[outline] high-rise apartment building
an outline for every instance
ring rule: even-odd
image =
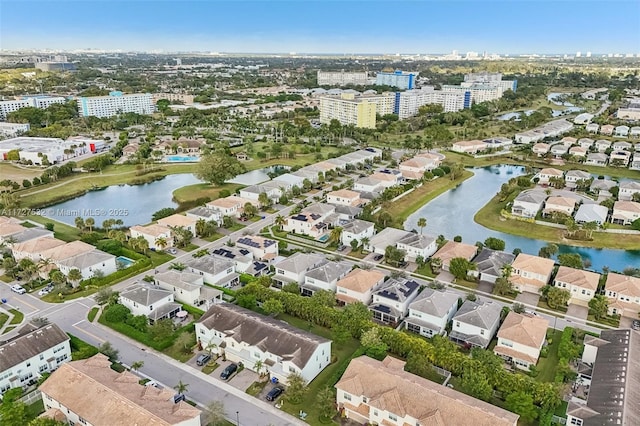
[[[369,85],[369,80],[367,72],[345,72],[344,70],[340,71],[318,71],[317,74],[318,86],[344,86],[348,85],[361,86]]]
[[[381,72],[377,73],[376,78],[376,85],[384,85],[401,89],[409,90],[415,88],[415,81],[419,73],[404,72],[400,70],[396,70],[395,72],[391,73],[385,72]]]
[[[55,103],[65,103],[66,99],[63,97],[56,97],[44,95],[36,95],[32,96],[24,96],[19,99],[3,101],[0,101],[0,119],[6,119],[8,114],[16,111],[22,108],[29,107],[44,109]]]
[[[376,114],[384,115],[394,113],[395,97],[394,93],[386,93],[379,95],[367,95],[357,96],[349,93],[343,94],[339,97],[333,96],[320,97],[320,119],[321,123],[329,124],[334,118],[344,125],[352,125],[363,128],[375,128],[376,122]]]
[[[131,112],[139,114],[151,114],[154,110],[152,94],[124,94],[118,91],[114,91],[107,96],[85,97],[80,97],[77,99],[79,112],[81,116],[93,116],[103,118],[113,116],[117,114]]]
[[[420,107],[429,104],[437,104],[442,106],[444,112],[454,112],[462,110],[470,101],[464,102],[471,96],[464,93],[448,92],[441,90],[435,90],[433,86],[427,86],[417,90],[412,90],[396,93],[396,104],[393,112],[399,115],[399,119],[405,119],[416,115]]]

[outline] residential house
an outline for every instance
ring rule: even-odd
[[[260,236],[254,235],[246,235],[236,240],[236,246],[240,249],[245,249],[251,252],[254,259],[265,261],[270,261],[276,258],[279,253],[277,241]]]
[[[550,148],[550,144],[539,142],[541,143],[536,143],[532,148],[532,152],[540,157],[544,156],[545,155],[549,152]]]
[[[574,124],[579,124],[583,125],[587,124],[594,118],[594,114],[585,113],[581,113],[574,118]]]
[[[606,150],[610,149],[612,143],[608,140],[604,140],[600,139],[602,140],[598,140],[595,142],[595,146],[596,150],[600,153],[604,153]]]
[[[181,272],[174,270],[170,270],[155,275],[155,283],[161,289],[172,292],[175,300],[193,306],[200,306],[204,305],[206,308],[210,307],[213,303],[220,302],[222,298],[222,293],[220,290],[204,285],[204,280],[202,275],[188,272]]]
[[[0,242],[5,242],[12,241],[12,236],[16,234],[20,233],[28,229],[17,222],[7,221],[0,223]]]
[[[438,250],[436,239],[436,237],[413,233],[410,234],[403,237],[397,242],[396,247],[406,252],[405,260],[411,261],[415,261],[419,258],[426,260],[432,256]]]
[[[501,305],[491,301],[476,301],[466,300],[454,316],[452,322],[452,330],[450,334],[450,339],[458,344],[486,349],[496,332],[500,323]]]
[[[537,316],[526,314],[521,314],[511,311],[507,315],[497,334],[498,340],[493,352],[498,355],[510,363],[516,368],[528,371],[531,366],[535,366],[540,356],[540,353],[546,339],[546,334],[549,323],[547,319]]]
[[[65,242],[51,237],[46,237],[44,238],[30,240],[20,243],[15,243],[11,244],[11,250],[15,260],[18,262],[25,258],[29,259],[36,263],[42,259],[42,253],[54,248],[65,245]]]
[[[415,155],[414,158],[423,158],[429,160],[430,164],[426,167],[426,171],[432,170],[440,166],[442,162],[445,158],[445,155],[437,152],[423,152]]]
[[[32,228],[27,228],[20,232],[11,234],[7,239],[7,245],[10,246],[14,244],[45,238],[54,238],[54,232],[40,227],[34,227]],[[1,243],[2,238],[0,238]]]
[[[640,170],[640,153],[636,153],[635,155],[634,153],[633,159],[629,165],[629,169],[634,170]],[[638,144],[639,145],[640,147],[640,144]]]
[[[561,213],[572,217],[573,212],[575,209],[576,201],[574,198],[559,196],[552,196],[547,199],[545,203],[545,207],[543,211],[543,216],[550,216],[554,213]]]
[[[455,258],[463,258],[470,261],[476,256],[478,248],[477,246],[453,241],[448,241],[431,257],[434,258],[440,259],[441,263],[441,268],[446,271],[449,271],[449,265],[451,260]]]
[[[630,128],[628,127],[630,126],[623,125],[619,125],[621,126],[616,126],[614,130],[615,136],[620,137],[628,137]]]
[[[379,180],[368,177],[364,177],[359,179],[354,183],[353,188],[355,191],[376,192],[381,192],[385,188]]]
[[[161,250],[172,247],[174,243],[173,235],[171,229],[161,225],[155,224],[151,224],[146,226],[136,225],[129,228],[131,238],[143,237],[147,241],[148,245],[151,250]]]
[[[452,319],[457,310],[460,296],[452,292],[436,290],[425,288],[409,306],[409,313],[405,320],[406,329],[426,337],[430,338],[436,335],[443,335],[447,326]]]
[[[635,194],[640,194],[640,181],[626,181],[621,183],[620,182],[619,190],[618,199],[623,201],[632,200]]]
[[[335,205],[335,212],[330,218],[333,226],[341,226],[344,222],[353,220],[361,214],[363,210],[361,207],[348,206],[342,205]],[[333,219],[337,218],[337,222]]]
[[[384,229],[371,238],[369,242],[365,247],[366,251],[384,255],[387,246],[396,246],[399,240],[410,236],[411,232],[389,227]]]
[[[299,188],[303,188],[305,178],[300,176],[295,175],[291,173],[285,173],[274,178],[273,181],[278,183],[283,189],[287,191],[291,190],[294,186]]]
[[[382,188],[387,188],[401,184],[402,176],[399,171],[393,170],[384,170],[386,171],[375,172],[371,174],[368,178],[374,181],[379,181]]]
[[[305,274],[304,281],[300,288],[302,296],[312,296],[317,290],[323,290],[335,292],[337,288],[337,282],[348,274],[352,269],[352,264],[345,262],[328,262],[310,270]]]
[[[574,146],[569,149],[569,155],[570,155],[574,157],[585,158],[587,154],[588,150],[579,146]]]
[[[283,190],[280,183],[276,181],[268,181],[263,183],[246,187],[240,190],[239,197],[246,199],[254,201],[259,202],[259,198],[262,193],[266,194],[269,200],[273,202],[277,202],[283,194]]]
[[[451,150],[455,152],[474,154],[483,151],[487,148],[487,144],[480,140],[472,140],[470,141],[464,141],[454,142],[452,145]]]
[[[639,385],[638,380],[640,373],[638,360],[640,356],[640,332],[629,329],[607,330],[601,330],[599,338],[585,337],[583,360],[591,366],[591,377],[587,380],[581,379],[588,387],[589,391],[585,401],[574,396],[568,403],[566,425],[596,426],[605,425],[636,425],[640,416],[640,398],[637,391]],[[590,359],[584,359],[588,353]]]
[[[512,215],[527,218],[535,218],[542,207],[547,196],[543,191],[533,190],[522,191],[514,200],[511,210]]]
[[[523,292],[529,292],[538,294],[541,288],[548,285],[554,266],[554,261],[551,259],[544,258],[523,253],[519,253],[516,257],[512,265],[512,275],[508,278],[516,291]]]
[[[189,259],[185,263],[187,267],[185,271],[201,275],[205,283],[227,288],[237,285],[239,282],[239,274],[235,272],[235,263],[231,260],[210,254],[202,257]]]
[[[25,386],[36,383],[45,373],[50,373],[58,368],[62,364],[71,360],[70,338],[61,328],[54,324],[49,324],[39,327],[29,324],[21,328],[16,335],[0,343],[0,396],[10,389]]]
[[[510,265],[516,257],[513,254],[501,251],[484,248],[473,260],[477,267],[476,271],[471,271],[483,281],[493,283],[499,278],[503,276],[503,270],[506,265]]]
[[[631,152],[621,150],[623,151],[612,151],[609,156],[609,166],[624,167],[628,166],[628,165],[631,160]]]
[[[608,157],[606,154],[600,153],[590,153],[592,154],[588,154],[586,159],[585,164],[590,165],[603,167],[607,165]]]
[[[571,297],[568,303],[580,305],[588,307],[588,303],[596,294],[600,278],[600,274],[595,273],[579,269],[576,269],[564,266],[560,266],[552,285],[556,287],[564,289],[570,292]]]
[[[608,213],[608,208],[597,204],[581,204],[576,213],[575,218],[575,222],[581,224],[593,222],[597,223],[600,226],[607,221]]]
[[[173,292],[145,286],[135,285],[120,293],[119,298],[119,302],[130,310],[132,315],[137,316],[143,315],[149,318],[150,322],[154,323],[159,320],[169,318],[174,318],[181,309],[181,305],[174,302],[174,297]]]
[[[423,178],[426,171],[433,170],[429,168],[434,164],[430,159],[422,157],[415,157],[408,160],[404,161],[399,164],[399,169],[401,172],[404,179],[411,180],[419,180]]]
[[[199,206],[194,208],[187,211],[185,216],[188,218],[195,219],[196,221],[200,220],[204,220],[206,222],[213,222],[218,226],[222,226],[223,215],[218,211],[205,206]]]
[[[368,309],[373,313],[373,320],[396,327],[404,318],[408,314],[409,306],[414,299],[418,296],[420,285],[415,281],[402,278],[397,279],[391,278],[382,284],[373,294],[373,300]]]
[[[636,138],[640,137],[640,126],[634,126],[630,128],[630,133],[629,131],[630,136]],[[637,145],[636,146],[637,148]]]
[[[536,175],[539,179],[538,183],[542,185],[549,184],[552,178],[563,178],[564,172],[561,170],[553,168],[544,168]]]
[[[563,155],[567,154],[569,149],[569,146],[568,146],[561,143],[553,145],[552,145],[550,149],[550,153],[556,157],[560,157]]]
[[[112,363],[107,356],[99,353],[88,359],[66,363],[59,368],[39,387],[44,404],[45,416],[58,419],[62,417],[65,424],[100,426],[127,425],[191,426],[200,426],[201,411],[183,401],[175,402],[173,390],[141,385],[139,376],[127,371],[119,373],[111,368]]]
[[[585,171],[579,170],[571,170],[566,173],[565,178],[565,186],[571,189],[576,187],[578,181],[584,181],[592,179],[591,174]]]
[[[364,239],[370,240],[375,234],[375,228],[374,223],[357,219],[354,219],[342,225],[341,244],[349,246],[353,240],[356,240],[360,246]]]
[[[49,257],[63,274],[68,275],[71,270],[75,269],[79,270],[84,280],[90,278],[98,274],[105,276],[113,273],[117,271],[117,264],[115,255],[95,249],[90,251],[78,253],[77,255],[72,255],[65,258],[56,260],[52,256]]]
[[[578,138],[577,144],[582,148],[586,150],[589,150],[593,145],[595,141],[593,140],[595,139],[587,138],[580,138],[579,140]]]
[[[608,198],[612,197],[610,190],[618,185],[618,183],[611,180],[597,179],[592,182],[590,187],[590,191],[597,194],[602,198]]]
[[[293,283],[300,285],[304,282],[306,274],[311,270],[316,268],[328,262],[326,258],[322,255],[314,253],[305,253],[299,252],[279,262],[275,266],[275,274],[273,277],[274,287],[280,289],[286,284]]]
[[[383,283],[385,279],[385,274],[376,270],[368,270],[357,268],[354,269],[343,278],[338,281],[336,285],[336,298],[339,304],[346,304],[360,302],[367,305],[371,302],[373,292],[377,290]]]
[[[600,127],[598,124],[594,123],[590,123],[585,126],[585,130],[590,133],[598,133]]]
[[[632,318],[637,319],[640,312],[640,278],[637,277],[608,272],[605,286],[605,294],[609,300],[609,305],[608,310],[610,315],[619,315]]]
[[[284,231],[296,234],[301,234],[316,238],[320,237],[328,232],[330,223],[325,222],[329,217],[335,213],[335,207],[328,204],[314,204],[304,209],[299,213],[288,217],[283,227]]]
[[[640,203],[636,202],[628,201],[616,201],[614,204],[613,213],[611,217],[611,222],[615,224],[624,225],[629,225],[636,220],[640,219]]]
[[[173,214],[173,215],[157,220],[158,225],[163,226],[170,229],[173,228],[183,228],[189,230],[195,237],[196,233],[196,226],[197,219],[179,214]]]
[[[326,202],[330,204],[348,206],[357,206],[361,204],[360,193],[358,192],[345,189],[341,189],[341,190],[329,192],[326,197]]]
[[[615,150],[624,150],[633,151],[633,144],[625,141],[615,141],[612,145],[612,149]]]
[[[615,128],[613,125],[608,125],[610,124],[606,125],[602,125],[600,128],[600,134],[605,135],[609,135],[610,137],[613,133]]]
[[[267,372],[271,378],[286,384],[289,375],[298,372],[308,384],[326,367],[331,363],[331,341],[287,324],[283,321],[258,314],[250,310],[229,303],[220,303],[211,307],[195,324],[195,331],[199,344],[203,347],[213,347],[213,353],[223,354],[228,360],[242,364],[245,368],[254,371],[258,370]],[[255,365],[260,361],[259,368]]]
[[[241,217],[244,212],[244,206],[248,203],[258,207],[257,201],[245,199],[237,196],[229,196],[229,197],[217,199],[207,203],[205,206],[219,213],[223,217],[225,216],[238,218]]]
[[[404,371],[405,367],[404,361],[388,356],[382,362],[366,356],[361,356],[350,361],[346,370],[336,385],[337,393],[336,401],[339,411],[347,418],[359,424],[376,424],[389,426],[420,425],[493,426],[516,426],[520,416],[440,384]]]
[[[569,147],[577,143],[577,139],[573,137],[563,137],[560,141],[561,144],[567,147]]]

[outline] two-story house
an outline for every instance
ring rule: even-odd
[[[416,426],[421,425],[446,426],[516,426],[520,416],[447,387],[405,371],[405,361],[388,356],[382,362],[366,356],[361,356],[350,361],[346,370],[336,385],[337,393],[336,400],[338,409],[343,416],[359,424],[375,424],[389,426]]]
[[[405,260],[414,261],[418,258],[425,260],[431,257],[437,250],[437,246],[436,237],[426,235],[410,233],[410,234],[403,237],[397,242],[396,247],[401,250],[404,250],[406,254]]]
[[[565,183],[566,187],[572,189],[576,187],[577,182],[581,180],[584,181],[590,180],[592,178],[590,173],[580,170],[571,170],[566,173],[565,178]]]
[[[594,139],[588,138],[579,138],[577,142],[580,147],[587,150],[591,148],[595,142]]]
[[[273,202],[277,202],[284,192],[282,188],[283,184],[277,181],[268,181],[261,184],[253,185],[241,189],[239,194],[241,198],[251,200],[255,202],[259,202],[259,198],[262,193],[266,194],[269,200]]]
[[[213,209],[206,206],[199,206],[194,208],[187,211],[185,215],[189,218],[195,219],[196,221],[200,220],[204,220],[206,222],[213,222],[218,226],[222,226],[223,215],[218,211]]]
[[[274,259],[278,256],[278,245],[277,241],[260,236],[254,235],[246,235],[237,239],[236,246],[240,249],[245,249],[251,252],[253,256],[253,258],[264,261],[270,261]]]
[[[631,201],[615,201],[613,211],[611,218],[611,222],[615,224],[626,225],[630,225],[636,220],[640,219],[640,203]]]
[[[224,246],[211,251],[211,255],[224,260],[233,261],[235,268],[235,272],[242,274],[248,274],[256,277],[262,275],[269,273],[269,266],[266,262],[255,260],[253,257],[252,252],[244,248]]]
[[[66,242],[50,237],[46,237],[44,238],[34,239],[19,243],[14,243],[10,244],[12,253],[14,258],[17,262],[24,258],[29,259],[36,263],[42,259],[42,253],[50,249],[64,245]]]
[[[514,200],[511,210],[512,215],[527,218],[535,218],[542,207],[547,196],[543,191],[533,190],[522,191]]]
[[[161,289],[172,292],[176,301],[193,306],[200,306],[204,305],[207,309],[211,304],[222,301],[222,293],[220,290],[204,285],[204,281],[203,276],[194,273],[172,270],[167,271],[155,275],[155,283]]]
[[[289,374],[298,373],[309,383],[331,362],[331,341],[289,325],[285,322],[265,316],[232,304],[222,303],[211,307],[195,324],[196,336],[201,347],[213,347],[212,352],[225,355],[227,359],[236,362],[242,362],[245,368],[256,371],[256,363],[260,360],[261,370],[268,372],[270,377],[286,384]]]
[[[619,192],[618,196],[619,200],[624,201],[632,200],[634,195],[636,194],[640,195],[640,182],[638,181],[631,180],[620,183]]]
[[[344,189],[334,191],[327,193],[326,202],[330,204],[348,206],[357,206],[361,204],[360,193],[355,191]]]
[[[210,202],[206,203],[206,207],[219,213],[223,217],[227,216],[237,218],[241,217],[244,212],[244,206],[248,203],[258,207],[259,203],[255,200],[250,200],[233,195],[231,196],[217,199]]]
[[[360,302],[367,305],[371,302],[373,292],[377,290],[383,283],[386,277],[382,272],[375,270],[370,270],[355,268],[343,278],[338,281],[336,285],[336,297],[338,304],[347,304]]]
[[[66,362],[71,361],[71,355],[70,338],[61,328],[54,324],[49,324],[39,327],[29,324],[21,328],[17,334],[0,344],[0,396],[10,389],[36,383],[44,373],[50,373]]]
[[[590,191],[594,193],[599,195],[599,197],[608,198],[612,197],[611,190],[619,184],[615,181],[602,179],[595,179],[592,183],[590,187]]]
[[[476,256],[478,248],[477,246],[453,241],[448,241],[431,257],[441,260],[441,268],[446,271],[449,271],[450,261],[455,258],[463,258],[470,261]]]
[[[369,239],[369,243],[365,247],[366,251],[384,255],[387,247],[390,246],[396,246],[398,242],[404,238],[410,237],[412,234],[411,232],[391,227],[387,227]]]
[[[501,305],[490,301],[476,301],[466,300],[454,316],[452,322],[452,330],[449,337],[453,341],[461,345],[477,347],[486,349],[496,332],[500,323]]]
[[[338,281],[346,276],[352,269],[352,264],[345,262],[335,262],[331,261],[310,270],[304,275],[304,283],[302,284],[300,289],[303,296],[312,296],[317,290],[324,290],[334,292],[336,291]]]
[[[607,221],[609,209],[605,206],[602,206],[598,204],[581,204],[576,213],[574,218],[576,223],[581,224],[593,222],[601,226]]]
[[[479,276],[480,280],[492,283],[495,283],[497,279],[503,276],[503,272],[505,265],[510,265],[516,257],[512,254],[506,252],[483,248],[481,252],[473,260],[476,265],[476,271],[471,271],[474,276]]]
[[[405,320],[406,329],[426,337],[431,337],[444,334],[447,325],[452,319],[457,310],[458,303],[460,296],[452,292],[436,290],[425,288],[409,306],[409,312]]]
[[[351,241],[358,241],[358,246],[362,245],[362,240],[369,241],[375,234],[375,223],[358,219],[354,219],[342,225],[341,243],[348,246],[351,245]]]
[[[547,199],[545,203],[545,207],[543,211],[543,216],[550,216],[556,213],[561,213],[571,217],[575,209],[576,201],[574,198],[559,196],[552,196]]]
[[[138,376],[128,371],[118,373],[111,368],[112,363],[107,356],[99,353],[90,358],[66,363],[53,373],[39,388],[42,394],[45,412],[43,416],[61,421],[65,424],[95,426],[130,425],[200,426],[201,411],[182,400],[176,400],[174,390],[142,385]]]
[[[637,319],[640,311],[640,278],[608,272],[605,287],[605,294],[609,300],[609,314],[619,315],[632,318]]]
[[[564,176],[564,172],[561,170],[553,168],[544,168],[536,175],[539,179],[538,183],[542,185],[547,185],[552,178],[561,178]]]
[[[201,275],[206,283],[227,288],[237,285],[239,282],[239,275],[235,270],[235,263],[231,260],[211,254],[202,257],[189,259],[186,263],[186,271]]]
[[[595,142],[595,147],[598,152],[603,153],[608,150],[611,146],[611,141],[607,140],[600,139]]]
[[[159,320],[167,318],[174,318],[181,309],[181,305],[174,302],[174,297],[173,292],[156,288],[138,285],[135,285],[120,293],[118,301],[130,310],[132,315],[137,316],[143,315],[149,318],[150,322],[154,323]]]
[[[592,153],[587,155],[586,159],[585,164],[590,165],[603,167],[607,165],[608,157],[606,154],[602,153]]]
[[[541,288],[548,284],[554,267],[554,261],[551,259],[544,258],[523,253],[519,253],[516,257],[512,265],[512,273],[509,279],[514,289],[520,292],[529,292],[538,294]]]
[[[148,242],[149,249],[154,250],[163,250],[172,247],[174,243],[173,235],[171,229],[161,225],[155,224],[145,225],[147,226],[137,225],[133,226],[129,228],[131,238],[143,237]]]
[[[183,228],[189,230],[195,237],[196,233],[196,227],[197,219],[179,214],[176,214],[160,219],[157,222],[158,224],[167,228]]]
[[[550,149],[550,145],[549,144],[540,142],[533,145],[532,150],[532,152],[538,156],[539,157],[541,157],[548,153]]]
[[[588,302],[595,296],[600,278],[600,274],[595,273],[579,269],[576,269],[564,266],[560,266],[556,274],[553,284],[556,287],[564,289],[570,292],[571,296],[568,302],[570,304],[575,304],[583,306],[588,306]]]
[[[299,213],[288,217],[283,227],[283,231],[294,233],[301,234],[317,238],[327,233],[329,228],[332,223],[326,222],[328,218],[335,213],[335,206],[328,204],[314,204],[304,209]]]
[[[373,320],[396,327],[400,321],[402,321],[408,312],[410,303],[417,297],[420,285],[415,281],[402,278],[397,279],[391,278],[382,284],[373,294],[373,300],[368,309],[373,313]]]
[[[328,260],[322,255],[314,253],[305,253],[299,252],[279,262],[275,266],[275,274],[273,277],[273,287],[280,289],[286,284],[293,283],[300,285],[304,282],[306,274],[311,270],[316,268],[328,262]]]
[[[521,314],[511,311],[506,317],[497,334],[498,340],[497,344],[494,348],[494,353],[501,357],[518,369],[529,370],[530,366],[535,366],[539,358],[541,350],[546,339],[546,334],[549,323],[547,319],[537,316],[526,314]]]

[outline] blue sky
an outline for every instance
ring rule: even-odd
[[[127,1],[123,0],[98,1],[88,0],[64,1],[0,0],[0,49],[36,48],[69,49],[83,48],[141,50],[238,52],[394,53],[439,53],[453,50],[508,53],[569,53],[578,51],[600,53],[640,53],[640,0],[572,1],[566,0],[444,1],[362,0],[358,1],[312,0],[271,1],[213,0],[190,1],[168,0]]]

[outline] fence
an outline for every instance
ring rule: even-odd
[[[431,366],[437,373],[445,378],[444,382],[442,383],[443,387],[447,385],[452,375],[451,372],[440,367],[435,366]]]
[[[566,418],[554,415],[552,417],[552,423],[555,424],[565,425],[567,421],[567,419]]]
[[[305,238],[293,235],[294,234],[288,234],[286,238],[291,241],[295,241],[309,245],[315,246],[316,247],[325,248],[329,245],[328,243],[324,243],[310,239]]]
[[[40,391],[36,389],[22,397],[17,400],[27,405],[30,405],[42,399],[42,395]]]

